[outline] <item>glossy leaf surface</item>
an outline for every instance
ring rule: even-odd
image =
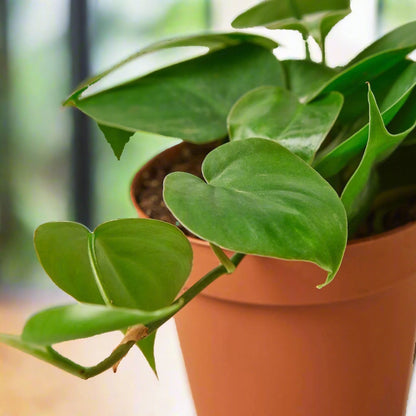
[[[227,136],[226,118],[234,102],[246,92],[261,85],[284,85],[282,66],[270,50],[253,43],[244,43],[239,45],[221,49],[206,55],[162,69],[135,80],[84,98],[79,95],[72,98],[72,104],[101,124],[123,130],[132,131],[145,131],[178,138],[195,143],[204,143]]]
[[[341,202],[335,192],[325,180],[304,162],[279,144],[270,140],[256,138],[230,142],[212,151],[203,162],[202,170],[207,183],[196,177],[186,173],[176,172],[168,175],[165,180],[164,199],[169,208],[183,225],[197,235],[214,244],[238,252],[288,259],[296,259],[314,262],[329,272],[327,283],[333,278],[340,264],[345,247],[347,230],[345,212]]]
[[[138,324],[146,324],[162,318],[178,309],[177,305],[150,312],[140,310],[89,304],[74,304],[50,308],[39,312],[29,318],[25,325],[22,335],[22,340],[41,345],[51,345],[65,341],[89,337],[103,333],[117,330]]]
[[[328,178],[340,172],[351,160],[362,152],[367,144],[369,125],[368,123],[354,134],[331,151],[319,159],[314,168],[324,176]],[[412,62],[406,69],[395,81],[384,99],[381,107],[384,124],[388,124],[405,104],[416,87],[416,64]],[[403,127],[401,130],[407,129],[415,120],[416,115],[412,105],[405,111],[406,117],[413,117],[411,121],[402,122]],[[399,125],[396,129],[400,129]]]
[[[347,184],[342,194],[341,198],[346,210],[348,218],[350,224],[354,225],[356,221],[361,219],[366,210],[365,207],[368,206],[368,199],[371,198],[372,193],[369,187],[372,183],[372,176],[375,172],[377,165],[391,155],[412,129],[413,127],[399,134],[393,135],[386,130],[382,117],[374,96],[370,88],[368,93],[370,120],[368,142],[362,159],[360,164]]]
[[[348,66],[353,65],[362,60],[370,56],[378,54],[388,50],[402,49],[410,51],[416,47],[416,21],[413,21],[394,29],[374,42],[362,51],[349,62]]]
[[[341,94],[334,92],[311,103],[305,104],[300,103],[296,95],[287,90],[280,87],[261,87],[246,94],[235,104],[228,117],[229,136],[231,140],[240,140],[255,137],[271,139],[278,142],[283,146],[310,164],[316,153],[335,121],[342,107],[343,99]]]
[[[309,35],[313,36],[320,46],[324,43],[325,38],[333,26],[350,12],[348,0],[317,0],[313,1],[307,0],[266,0],[254,6],[240,15],[232,22],[232,26],[236,28],[244,28],[258,26],[265,26],[271,29],[284,29],[299,30],[305,39]]]
[[[139,219],[128,219],[108,222],[101,225],[92,233],[82,225],[68,222],[42,224],[35,233],[35,246],[40,262],[53,281],[63,290],[81,302],[104,304],[136,309],[153,310],[166,306],[174,299],[188,277],[192,262],[192,253],[190,245],[185,236],[174,226],[158,221]],[[156,371],[153,351],[154,335],[137,343],[153,370]]]
[[[337,74],[336,70],[315,62],[304,60],[286,60],[281,62],[285,68],[286,78],[287,76],[287,88],[299,97],[302,101],[311,94],[318,90]]]
[[[188,240],[176,227],[160,221],[141,219],[125,219],[107,222],[97,227],[93,233],[79,224],[68,222],[47,223],[40,226],[35,234],[35,245],[41,264],[52,279],[59,287],[81,302],[92,303],[105,303],[121,307],[154,310],[168,305],[174,299],[186,280],[190,272],[192,259],[192,252]]]
[[[337,91],[343,94],[347,100],[346,96],[351,95],[360,88],[362,89],[366,82],[371,82],[382,74],[402,61],[413,48],[390,50],[370,57],[363,60],[352,66],[345,69],[330,80],[318,90],[306,97],[306,101],[311,101],[321,94],[326,94],[332,91]]]
[[[279,45],[269,38],[251,34],[236,32],[230,33],[220,33],[202,34],[181,36],[174,38],[166,39],[152,44],[138,51],[111,67],[107,70],[92,77],[86,80],[74,90],[64,103],[66,105],[74,105],[73,100],[78,99],[80,94],[88,88],[100,80],[131,62],[153,53],[174,48],[186,49],[188,47],[203,47],[208,48],[208,53],[243,43],[250,43],[259,45],[267,49],[274,49]],[[162,65],[155,69],[160,69],[164,66]]]

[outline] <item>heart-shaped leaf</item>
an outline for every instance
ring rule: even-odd
[[[368,123],[342,143],[329,152],[321,156],[315,165],[315,169],[323,176],[328,178],[340,172],[352,159],[360,154],[364,149],[367,143],[369,127]],[[385,124],[388,124],[399,111],[407,101],[414,90],[416,85],[416,63],[411,63],[405,70],[393,83],[384,99],[381,107],[382,111],[382,117]],[[411,123],[413,123],[415,118],[414,111],[413,114],[410,107],[405,113],[407,117],[413,117]],[[401,130],[407,129],[410,123],[406,122]],[[400,125],[395,128],[400,130]]]
[[[229,135],[231,140],[239,140],[253,137],[266,138],[276,141],[289,150],[300,157],[308,163],[311,163],[317,151],[333,125],[342,107],[343,99],[341,94],[334,92],[311,103],[305,104],[300,103],[296,95],[287,90],[280,87],[260,87],[244,95],[233,107],[228,118]]]
[[[307,0],[266,0],[254,6],[240,15],[232,22],[232,26],[236,28],[244,28],[258,26],[265,26],[270,29],[285,29],[298,30],[305,39],[310,34],[322,46],[328,33],[337,22],[350,13],[349,4],[349,0],[317,0],[313,1]]]
[[[370,87],[369,88],[368,98],[369,104],[369,132],[367,145],[362,159],[358,167],[344,189],[341,198],[347,213],[350,230],[354,230],[355,226],[359,223],[365,214],[369,205],[369,201],[374,193],[369,191],[369,184],[373,184],[372,177],[375,172],[375,168],[383,161],[394,152],[394,151],[414,127],[413,126],[403,132],[393,135],[386,130],[380,111]]]
[[[256,44],[247,42],[225,48],[157,71],[116,87],[108,89],[86,97],[79,94],[72,97],[71,103],[102,125],[130,132],[145,131],[178,138],[195,143],[204,143],[225,137],[227,133],[226,118],[231,107],[245,92],[262,85],[284,85],[282,66],[270,50]],[[119,135],[114,138],[108,133],[106,136],[119,155],[120,146]],[[126,133],[122,141],[126,141],[130,134]]]
[[[167,206],[184,226],[200,237],[216,245],[238,252],[288,259],[294,259],[314,262],[329,272],[326,283],[331,281],[339,267],[346,244],[347,230],[345,212],[341,202],[336,193],[325,180],[303,161],[279,144],[270,140],[255,138],[245,140],[229,142],[212,151],[205,159],[202,168],[207,183],[196,177],[186,173],[176,172],[168,175],[165,180],[164,197]]]
[[[80,224],[68,222],[47,223],[40,226],[35,233],[35,246],[40,262],[53,281],[63,290],[81,302],[100,304],[105,303],[121,307],[143,310],[155,310],[169,305],[183,286],[190,272],[192,261],[192,250],[186,237],[175,227],[164,222],[142,219],[124,219],[101,224],[93,233]],[[153,351],[154,335],[148,340],[137,343],[150,364],[155,371]]]
[[[89,337],[107,332],[123,329],[137,324],[141,324],[145,325],[151,322],[159,320],[176,311],[181,305],[176,305],[149,312],[140,310],[89,304],[73,304],[46,309],[35,314],[26,323],[22,335],[22,340],[28,342],[40,345],[49,345],[70,340]]]
[[[92,232],[80,224],[68,222],[54,222],[41,225],[35,233],[35,246],[40,262],[53,281],[62,289],[81,302],[101,304],[105,303],[121,307],[146,310],[155,310],[169,305],[183,286],[190,272],[192,260],[192,251],[187,238],[176,227],[160,221],[143,219],[124,219],[103,223]]]

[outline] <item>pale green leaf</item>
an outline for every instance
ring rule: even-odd
[[[30,343],[41,345],[52,345],[57,343],[76,339],[89,337],[103,333],[123,329],[138,324],[146,325],[151,322],[164,318],[177,310],[181,305],[170,306],[156,311],[144,311],[140,310],[89,304],[81,304],[77,304],[60,306],[51,308],[38,312],[30,318],[26,322],[22,335],[22,340]]]
[[[245,94],[234,106],[229,115],[228,120],[229,135],[231,140],[238,140],[256,137],[271,139],[278,142],[283,146],[307,162],[311,163],[317,151],[333,125],[341,109],[343,101],[342,95],[334,92],[311,103],[305,104],[300,103],[296,95],[280,87],[261,87]]]

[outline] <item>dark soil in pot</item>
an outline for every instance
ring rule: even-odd
[[[163,180],[166,175],[172,172],[179,171],[186,172],[202,178],[201,167],[203,161],[205,157],[209,152],[222,143],[218,141],[204,145],[197,145],[184,142],[179,146],[180,150],[176,153],[174,158],[167,159],[159,157],[152,163],[145,166],[142,172],[142,180],[139,187],[134,188],[134,198],[142,210],[148,217],[168,222],[177,226],[187,235],[196,238],[193,234],[180,225],[168,209],[163,200]],[[403,225],[416,221],[416,195],[413,194],[408,197],[392,203],[383,205],[376,210],[372,211],[365,222],[361,226],[353,238],[361,238],[370,236],[394,229]]]

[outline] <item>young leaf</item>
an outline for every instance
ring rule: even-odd
[[[29,318],[25,325],[22,335],[22,340],[31,343],[39,345],[52,345],[60,342],[89,337],[103,333],[123,329],[138,324],[145,324],[161,319],[175,312],[181,305],[176,305],[149,312],[140,310],[89,304],[74,304],[72,305],[58,306],[41,311]]]
[[[393,135],[386,130],[380,111],[370,87],[369,86],[368,98],[370,119],[368,141],[363,157],[360,164],[347,184],[342,194],[341,199],[345,207],[349,221],[350,229],[353,229],[365,214],[368,200],[372,197],[373,193],[368,186],[374,183],[372,179],[376,166],[389,157],[414,127],[413,126],[401,133]]]
[[[226,118],[231,107],[238,98],[248,91],[261,85],[284,85],[282,66],[270,50],[253,43],[242,43],[238,45],[218,50],[206,55],[162,69],[116,87],[85,97],[79,95],[72,97],[72,104],[101,124],[128,131],[145,131],[178,138],[195,143],[209,142],[227,136]]]
[[[314,262],[329,272],[326,283],[331,281],[339,267],[346,244],[347,230],[345,211],[336,193],[328,183],[308,165],[279,144],[270,140],[256,138],[227,143],[212,151],[205,159],[202,168],[207,183],[196,177],[186,173],[176,172],[168,175],[165,180],[164,198],[168,207],[183,225],[195,234],[212,243],[230,250],[244,253],[288,259],[294,259]]]
[[[240,15],[232,22],[232,26],[236,28],[244,28],[258,26],[265,26],[270,29],[285,29],[298,30],[305,39],[310,34],[322,46],[328,33],[337,22],[350,13],[349,4],[349,0],[335,0],[331,1],[323,0],[266,0],[254,6]]]
[[[311,103],[305,104],[300,103],[297,97],[289,91],[280,87],[270,87],[266,86],[250,91],[235,104],[230,113],[228,119],[229,136],[231,140],[239,140],[253,137],[266,138],[276,141],[308,163],[311,163],[317,151],[333,125],[342,107],[343,99],[341,94],[334,92]]]
[[[332,150],[318,158],[315,168],[322,176],[328,178],[340,172],[352,159],[360,154],[364,149],[367,143],[369,127],[368,122],[366,125]],[[405,104],[415,90],[416,84],[416,63],[412,63],[407,68],[392,84],[389,91],[384,99],[381,107],[383,122],[388,124]],[[415,117],[410,108],[405,113],[413,118],[410,124],[414,122]],[[402,130],[409,128],[404,124]]]
[[[101,304],[105,303],[121,307],[146,310],[155,310],[169,305],[183,286],[190,272],[192,260],[192,251],[188,240],[176,227],[160,221],[143,219],[124,219],[107,222],[97,227],[93,233],[79,224],[68,222],[47,223],[40,226],[35,233],[35,246],[40,262],[53,281],[62,289],[81,302]]]

